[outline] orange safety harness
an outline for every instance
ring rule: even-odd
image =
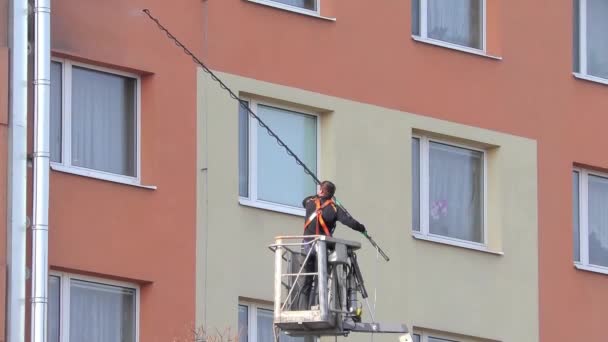
[[[316,216],[317,217],[315,234],[319,236],[319,225],[322,228],[326,236],[332,236],[323,218],[322,212],[325,207],[331,205],[336,212],[337,210],[333,199],[326,200],[322,205],[319,198],[315,198],[315,204],[316,208],[314,213],[306,220],[304,227],[304,231]]]

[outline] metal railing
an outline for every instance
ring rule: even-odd
[[[401,333],[405,341],[411,341],[407,327],[401,324],[393,325],[376,323],[371,311],[372,323],[361,323],[361,308],[358,302],[358,293],[367,300],[367,294],[355,252],[362,247],[358,242],[348,241],[322,235],[312,235],[310,236],[278,236],[269,247],[275,254],[274,291],[274,320],[275,336],[279,336],[278,329],[292,336],[345,336],[352,332],[383,333]]]

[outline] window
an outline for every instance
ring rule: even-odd
[[[425,333],[421,334],[413,334],[413,342],[457,342],[459,341],[452,340],[431,336]]]
[[[485,50],[485,0],[412,0],[412,34],[424,40],[438,41],[453,46],[457,46],[481,50]]]
[[[139,154],[139,81],[137,76],[79,64],[64,60],[51,62],[51,97],[50,148],[52,165],[54,169],[115,181],[138,184],[140,179]]]
[[[252,304],[239,304],[238,313],[239,341],[242,342],[257,342],[274,341],[273,322],[273,310],[268,307]],[[315,337],[291,337],[281,332],[280,342],[315,342],[317,341]]]
[[[412,199],[412,223],[415,236],[438,238],[443,242],[481,246],[485,246],[485,151],[443,142],[426,137],[413,137],[412,142]]]
[[[318,12],[318,0],[269,0],[276,3],[298,8],[315,12]]]
[[[586,76],[595,77],[605,80],[608,80],[608,42],[606,39],[606,32],[608,32],[608,1],[604,0],[574,0],[574,7],[574,67],[575,72]]]
[[[608,174],[604,174],[582,169],[573,170],[573,222],[574,259],[577,264],[598,272],[608,273]]]
[[[239,194],[241,203],[248,205],[295,214],[303,214],[302,201],[305,197],[315,193],[316,185],[314,181],[277,142],[243,107],[239,105]],[[277,107],[259,103],[255,101],[249,101],[250,107],[316,175],[318,167],[318,117],[311,113],[306,113],[288,108]]]
[[[458,341],[444,339],[440,338],[433,337],[431,336],[427,336],[426,339],[427,337],[426,341],[423,340],[423,342],[457,342]]]
[[[48,299],[48,342],[64,342],[77,341],[100,342],[116,341],[125,342],[138,342],[138,315],[139,295],[137,286],[92,278],[54,272],[49,276]]]

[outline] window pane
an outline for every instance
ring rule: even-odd
[[[483,9],[482,0],[428,0],[428,36],[434,39],[479,49],[482,49],[483,27]]]
[[[580,261],[580,228],[579,203],[580,197],[579,176],[579,172],[573,171],[572,183],[573,197],[572,203],[573,221],[573,233],[574,261]]]
[[[412,138],[412,226],[415,231],[420,231],[420,140],[417,138]]]
[[[430,233],[479,243],[483,242],[483,161],[483,154],[480,152],[438,143],[430,142],[430,166],[429,223]]]
[[[604,0],[587,0],[587,62],[588,74],[599,77],[608,78],[608,40],[605,35],[608,31],[608,1]]]
[[[302,337],[302,336],[295,337],[286,335],[284,332],[281,332],[279,342],[316,342],[315,337],[311,336]]]
[[[433,337],[428,336],[428,342],[456,342],[458,341],[444,339]]]
[[[411,3],[411,24],[412,34],[418,36],[420,35],[420,0],[412,0]]]
[[[257,309],[257,341],[274,341],[273,322],[273,310],[263,309]],[[314,337],[294,337],[286,335],[283,331],[282,333],[281,331],[279,341],[282,342],[314,342]],[[247,307],[244,306],[246,311]],[[241,339],[239,342],[243,342]],[[248,342],[245,339],[244,342]],[[240,316],[240,310],[239,313]]]
[[[239,305],[238,310],[238,330],[239,342],[248,342],[248,307],[244,305]]]
[[[78,166],[121,175],[136,176],[136,80],[116,75],[77,67],[72,67],[72,164]]]
[[[591,264],[608,267],[608,179],[601,177],[589,175],[589,187],[588,191],[589,201],[588,205],[589,225],[589,261]]]
[[[128,342],[135,342],[135,327],[136,317],[135,290],[124,288],[76,280],[72,280],[70,284],[70,341],[105,342],[111,341]]]
[[[50,77],[51,81],[50,98],[50,160],[54,162],[61,162],[62,123],[62,67],[61,63],[55,62],[51,62],[51,70]]]
[[[249,197],[248,189],[249,183],[248,179],[249,155],[248,151],[249,145],[249,130],[248,126],[249,122],[249,112],[241,105],[239,105],[239,196],[245,197]]]
[[[50,276],[48,284],[48,323],[47,338],[48,342],[59,342],[60,318],[60,278],[56,276]]]
[[[580,72],[580,29],[580,4],[579,0],[574,0],[573,3],[573,70],[576,72]]]
[[[265,201],[299,207],[303,198],[316,192],[316,185],[313,179],[288,155],[283,147],[279,146],[275,139],[267,134],[266,130],[258,125],[257,131],[258,144],[257,148],[258,198]],[[303,114],[267,106],[259,105],[257,114],[290,148],[313,172],[317,173],[317,122],[315,116]]]
[[[271,0],[273,1],[284,4],[314,11],[317,11],[316,0]]]
[[[414,334],[413,336],[412,334],[413,340],[413,342],[421,342],[421,340],[420,335]]]
[[[273,326],[273,311],[264,309],[257,309],[257,341],[274,341]]]

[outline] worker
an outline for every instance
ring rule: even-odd
[[[362,233],[366,232],[366,227],[351,216],[341,207],[336,205],[333,199],[336,190],[336,186],[331,181],[323,181],[320,185],[316,196],[310,196],[304,199],[302,203],[306,210],[306,217],[304,235],[323,235],[332,236],[336,225],[336,220],[351,228]]]
[[[341,207],[336,204],[333,199],[336,190],[336,186],[331,181],[322,181],[318,190],[317,195],[306,197],[302,203],[306,210],[306,214],[304,232],[304,236],[319,235],[333,236],[337,220],[356,231],[367,234],[366,227],[351,216]],[[315,277],[308,275],[297,285],[302,286],[299,297],[296,301],[301,310],[309,310],[318,300],[316,295],[310,296],[315,293],[316,284]],[[304,267],[303,272],[308,273],[316,272],[317,267],[317,263],[315,251],[309,252],[314,238],[305,237],[303,240],[302,259],[309,255],[308,259]]]

